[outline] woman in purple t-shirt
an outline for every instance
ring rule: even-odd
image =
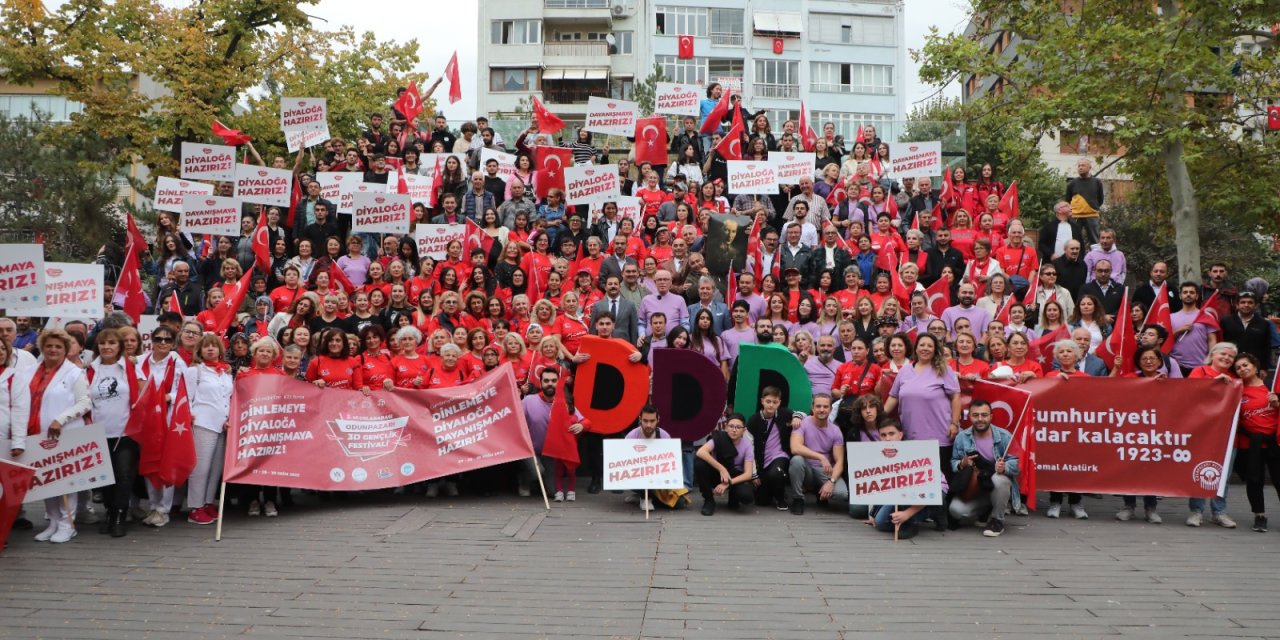
[[[949,476],[952,443],[959,430],[961,414],[961,403],[959,382],[955,372],[948,367],[939,340],[934,336],[927,333],[918,337],[914,351],[915,358],[912,365],[904,368],[897,375],[885,405],[886,414],[898,409],[907,440],[936,440],[940,447],[940,468]]]

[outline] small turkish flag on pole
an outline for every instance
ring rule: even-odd
[[[462,99],[460,75],[456,50],[445,69],[444,73],[446,78],[450,82],[449,100],[452,105]]]
[[[422,113],[423,109],[421,97],[415,81],[411,80],[405,91],[397,100],[393,106],[405,117],[406,121],[412,121]]]
[[[1268,106],[1267,113],[1268,111],[1268,130],[1280,130],[1280,105]]]
[[[785,42],[783,38],[773,38],[773,53],[779,55],[783,53],[785,49]]]
[[[694,38],[690,35],[681,35],[678,39],[678,58],[683,59],[689,59],[694,57]]]
[[[649,162],[656,165],[667,165],[667,152],[666,119],[663,115],[637,119],[635,126],[635,154],[637,162]]]

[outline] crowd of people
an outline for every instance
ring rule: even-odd
[[[671,140],[667,165],[634,162],[578,131],[567,144],[576,163],[617,163],[622,194],[641,199],[641,224],[619,217],[614,202],[595,207],[567,205],[559,188],[536,197],[535,148],[554,141],[534,125],[506,142],[481,117],[453,132],[441,114],[424,127],[394,111],[371,115],[369,130],[299,153],[292,167],[304,195],[292,209],[246,204],[240,237],[197,237],[183,231],[179,215],[162,211],[142,265],[156,280],[149,297],[159,326],[143,337],[108,283],[106,318],[95,324],[76,319],[41,328],[27,316],[0,319],[0,436],[11,438],[12,454],[92,420],[105,426],[116,483],[102,490],[102,532],[123,537],[130,521],[161,528],[178,512],[194,525],[214,523],[234,379],[282,374],[323,387],[377,393],[456,386],[502,364],[514,368],[535,450],[542,449],[558,384],[589,356],[579,349],[585,335],[620,339],[636,347],[634,361],[648,362],[654,349],[690,349],[705,356],[731,380],[741,344],[770,344],[793,354],[810,376],[812,407],[784,408],[780,389],[764,388],[755,414],[728,413],[706,440],[687,444],[686,487],[701,494],[703,515],[714,515],[718,498],[734,509],[753,504],[804,514],[807,495],[884,530],[910,536],[926,521],[942,527],[978,522],[987,536],[1001,536],[1007,514],[1027,515],[1008,430],[992,426],[990,406],[976,401],[961,415],[961,387],[981,378],[1016,385],[1035,378],[1120,375],[1123,363],[1095,355],[1115,326],[1126,289],[1139,346],[1131,375],[1143,377],[1242,379],[1244,386],[1234,471],[1244,480],[1255,530],[1267,530],[1263,488],[1267,475],[1280,492],[1277,399],[1267,385],[1280,335],[1260,311],[1269,285],[1257,278],[1236,286],[1222,262],[1211,265],[1203,282],[1171,282],[1169,264],[1131,265],[1105,218],[1103,187],[1086,158],[1034,243],[1020,218],[1002,204],[1006,188],[993,164],[952,168],[946,182],[896,177],[887,171],[893,147],[866,125],[850,145],[827,123],[816,137],[814,172],[768,196],[728,193],[724,158],[715,150],[727,127],[705,136],[692,116]],[[442,259],[420,256],[415,237],[352,232],[350,218],[321,196],[316,172],[350,171],[369,183],[385,183],[399,172],[423,172],[422,153],[457,153],[445,161],[435,206],[415,202],[414,224],[476,222],[492,241],[489,250],[454,240]],[[936,440],[946,481],[981,474],[980,492],[951,496],[942,507],[850,505],[844,451],[846,441]],[[192,410],[197,463],[184,487],[139,487],[139,446],[123,433],[140,385],[149,380],[164,390],[170,405],[183,387]],[[732,277],[708,269],[705,243],[712,214],[749,216],[759,242]],[[443,478],[411,490],[433,497],[468,491],[531,493],[532,468]],[[807,146],[796,122],[773,123],[765,113],[746,114],[745,155],[758,158]],[[76,535],[75,519],[97,518],[89,494],[46,500],[47,525],[35,539],[64,543]],[[289,490],[237,486],[232,493],[248,515],[275,516],[290,503]],[[602,437],[573,423],[590,494],[602,491]],[[576,501],[577,468],[544,458],[540,470],[557,501]],[[216,309],[249,269],[252,290],[223,334]],[[1186,524],[1200,527],[1207,506],[1212,523],[1234,528],[1223,498],[1191,501]],[[1168,328],[1142,322],[1161,291],[1168,296],[1176,342],[1168,354],[1161,350]],[[1052,494],[1046,516],[1087,518],[1078,494]],[[252,235],[265,208],[271,256],[269,269],[256,267]],[[648,406],[626,438],[665,437],[657,412]],[[484,148],[516,152],[515,174],[504,180],[495,161],[481,162]],[[924,289],[946,279],[949,305],[936,317]],[[1221,331],[1196,320],[1212,298]],[[1064,337],[1033,358],[1032,343],[1055,332]],[[713,111],[723,89],[708,87],[702,117]],[[1155,497],[1143,497],[1146,521],[1160,522]],[[1116,518],[1135,518],[1137,500],[1125,497]],[[118,268],[122,249],[104,246],[101,259]],[[219,182],[215,192],[231,197],[234,185]]]

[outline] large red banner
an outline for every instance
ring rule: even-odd
[[[360,490],[389,488],[532,457],[533,448],[510,365],[505,365],[468,384],[446,389],[377,391],[367,396],[358,391],[324,389],[283,376],[254,376],[237,382],[226,450],[224,481],[319,490]]]
[[[1047,378],[1031,381],[1022,387],[1032,391],[1037,458],[1037,481],[1039,490],[1176,497],[1210,497],[1217,494],[1234,441],[1241,391],[1240,384],[1211,380]]]

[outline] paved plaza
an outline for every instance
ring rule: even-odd
[[[578,502],[543,511],[540,500],[505,497],[428,500],[417,496],[360,496],[317,505],[308,495],[276,520],[229,514],[221,543],[213,541],[213,529],[175,521],[160,532],[135,525],[124,539],[112,539],[83,524],[78,539],[62,546],[33,542],[30,532],[16,532],[0,560],[0,637],[57,639],[274,637],[285,638],[800,638],[811,640],[832,638],[1215,637],[1280,637],[1280,530],[1262,534],[1248,531],[1242,487],[1234,486],[1232,512],[1243,528],[1185,527],[1185,500],[1163,500],[1164,525],[1114,521],[1120,498],[1084,501],[1092,520],[1009,517],[1010,530],[999,539],[985,539],[977,528],[941,533],[930,530],[901,543],[843,515],[810,508],[802,518],[765,508],[747,516],[722,508],[710,519],[693,510],[656,512],[650,521],[618,494],[580,495]]]

